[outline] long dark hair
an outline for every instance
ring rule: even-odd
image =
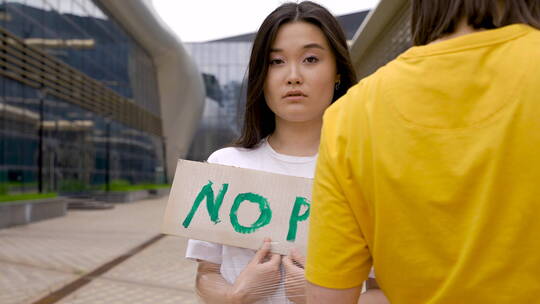
[[[540,29],[540,0],[505,0],[501,1],[493,0],[412,0],[412,13],[411,28],[414,45],[425,45],[447,34],[454,32],[460,20],[464,17],[470,26],[476,29],[493,29],[512,24],[519,23],[523,23]]]
[[[253,148],[264,138],[275,131],[275,116],[266,103],[263,91],[264,85],[268,70],[270,50],[280,27],[285,24],[298,21],[306,22],[317,26],[324,34],[336,59],[337,72],[340,76],[340,83],[334,94],[332,102],[344,95],[349,88],[356,83],[356,76],[350,58],[345,35],[341,27],[335,18],[327,9],[311,1],[306,1],[298,3],[284,3],[276,9],[264,20],[257,33],[254,41],[249,64],[247,88],[247,95],[242,132],[235,145],[246,148]]]

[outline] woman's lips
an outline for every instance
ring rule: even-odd
[[[303,91],[299,90],[291,90],[286,93],[283,98],[288,101],[301,101],[305,99],[308,96],[304,94]]]
[[[305,95],[287,95],[289,96],[285,96],[284,99],[288,101],[301,101],[307,98],[306,97]]]

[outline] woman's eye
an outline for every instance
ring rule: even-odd
[[[270,61],[270,65],[275,65],[283,63],[283,60],[281,59],[271,59]]]
[[[320,60],[316,57],[314,56],[310,56],[306,58],[305,57],[304,61],[310,63],[315,63],[319,61]]]

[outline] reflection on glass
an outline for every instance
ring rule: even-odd
[[[251,49],[251,42],[208,42],[206,43],[190,43],[186,44],[187,49],[203,74],[206,90],[206,98],[203,116],[194,141],[190,148],[188,158],[195,160],[206,160],[212,152],[232,142],[239,135],[241,112],[245,87],[243,85]]]
[[[72,193],[86,191],[105,190],[104,183],[124,183],[129,184],[165,182],[162,138],[126,126],[114,120],[83,109],[67,101],[49,94],[45,91],[31,87],[2,74],[0,78],[0,195],[28,192],[49,192]],[[119,25],[90,0],[22,0],[0,2],[0,25],[10,33],[22,39],[26,43],[92,77],[132,102],[159,116],[160,112],[154,66],[149,56]]]

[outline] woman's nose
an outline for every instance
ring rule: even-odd
[[[288,82],[286,82],[290,85],[295,84],[299,85],[297,84],[301,84],[301,81],[298,79],[294,80],[288,80]]]
[[[289,69],[289,74],[287,78],[287,84],[290,85],[298,85],[302,84],[303,80],[298,69],[299,68],[295,66],[291,66],[290,71]]]

